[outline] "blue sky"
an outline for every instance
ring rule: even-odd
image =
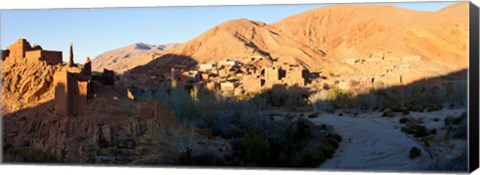
[[[32,10],[1,10],[0,15],[0,37],[2,50],[20,38],[25,38],[32,44],[40,44],[44,49],[64,51],[64,61],[68,58],[68,48],[70,43],[74,44],[75,61],[82,63],[88,55],[92,58],[106,51],[126,46],[138,42],[143,42],[151,44],[181,43],[189,40],[217,25],[228,20],[243,18],[261,21],[267,23],[273,23],[281,20],[286,17],[326,5],[322,4],[314,4],[310,5],[229,6],[189,7],[129,8],[80,9]],[[423,2],[421,3],[393,3],[397,6],[417,10],[436,11],[455,2]],[[379,3],[385,5],[390,3]]]

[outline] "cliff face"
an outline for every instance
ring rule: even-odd
[[[108,111],[98,109],[93,109],[85,115],[79,116],[59,117],[54,115],[53,110],[53,105],[50,101],[46,103],[40,104],[33,108],[28,108],[3,116],[3,123],[4,127],[3,134],[4,143],[9,144],[16,148],[33,148],[40,149],[55,156],[60,159],[75,163],[126,163],[138,159],[148,152],[144,150],[138,153],[138,149],[151,148],[153,141],[158,137],[164,136],[169,131],[166,129],[176,126],[176,120],[174,116],[160,105],[155,105],[145,107],[142,117],[138,115],[126,116],[112,110]],[[94,105],[99,105],[112,109],[111,105],[96,101]],[[158,113],[156,114],[148,112],[155,108]],[[119,151],[124,153],[113,155],[113,151]],[[136,113],[134,110],[129,112]]]

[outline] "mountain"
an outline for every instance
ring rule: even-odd
[[[467,49],[468,43],[468,2],[460,2],[435,12],[417,11],[400,8],[392,5],[383,6],[363,5],[339,5],[319,8],[289,17],[271,25],[283,33],[292,37],[298,41],[311,47],[320,49],[327,53],[330,60],[351,58],[366,57],[373,54],[385,53],[386,55],[399,56],[417,55],[423,59],[446,69],[460,70],[468,65],[468,53]]]
[[[342,80],[356,80],[363,77],[383,77],[392,72],[388,69],[396,69],[395,76],[403,76],[406,83],[424,78],[438,76],[467,68],[468,64],[468,2],[459,2],[434,12],[412,10],[389,5],[337,5],[322,7],[291,16],[272,24],[266,24],[262,22],[245,19],[238,19],[225,22],[186,42],[172,49],[165,51],[163,55],[142,66],[134,68],[136,74],[149,75],[155,75],[159,72],[168,72],[171,65],[180,64],[191,66],[198,64],[228,59],[237,60],[251,56],[262,56],[276,60],[276,64],[299,64],[313,72],[321,72],[325,76],[342,75]],[[359,64],[346,64],[350,59],[367,60]],[[383,61],[367,61],[379,59]]]
[[[142,65],[163,54],[165,51],[175,47],[178,44],[153,45],[148,44],[144,43],[136,43],[131,45],[117,49],[106,52],[97,56],[92,62],[92,70],[100,72],[105,68],[111,70],[113,70],[118,73],[122,73],[127,70],[137,66]]]
[[[197,64],[207,62],[213,62],[224,59],[234,59],[254,55],[270,56],[282,63],[299,63],[311,71],[332,72],[343,70],[352,74],[363,68],[361,66],[356,68],[345,64],[345,60],[352,58],[365,58],[386,57],[391,58],[414,57],[421,58],[421,63],[416,74],[427,74],[433,76],[466,68],[468,63],[468,2],[460,2],[435,12],[419,11],[400,8],[393,5],[336,5],[314,9],[300,14],[294,15],[272,24],[242,19],[227,21],[190,40],[170,50],[166,51],[164,56],[146,66],[142,66],[139,70],[148,70],[173,64]],[[377,66],[384,66],[382,62]]]
[[[313,49],[302,43],[295,40],[295,39],[283,34],[275,28],[262,22],[245,19],[238,19],[225,22],[215,27],[195,38],[180,45],[174,49],[167,52],[172,55],[187,56],[192,58],[199,63],[217,61],[225,59],[238,59],[245,57],[257,55],[264,56],[268,56],[275,59],[280,58],[279,62],[294,63],[300,63],[306,67],[313,69],[320,68],[321,63],[327,61],[323,59],[324,56],[322,52]]]

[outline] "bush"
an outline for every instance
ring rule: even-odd
[[[432,132],[429,132],[425,126],[421,125],[412,125],[408,127],[403,127],[402,126],[401,131],[406,133],[409,134],[413,134],[415,138],[416,137],[423,137],[427,136]]]
[[[314,118],[318,117],[319,113],[317,112],[315,112],[310,114],[309,113],[308,118]]]
[[[404,118],[399,119],[399,123],[403,124],[409,121],[409,119],[404,117]]]
[[[322,147],[320,146],[315,149],[307,148],[304,149],[300,152],[296,154],[295,155],[293,158],[291,158],[290,164],[295,167],[314,167],[318,166],[318,164],[323,162],[327,159],[326,158],[323,153]]]
[[[311,101],[314,113],[315,112],[319,112],[321,111],[326,112],[330,112],[334,111],[335,107],[333,103],[332,102],[334,98],[328,91],[321,91],[311,95],[310,94],[309,101]]]
[[[328,137],[332,138],[338,142],[341,142],[342,141],[342,137],[338,134],[335,133],[328,136]]]
[[[339,146],[339,142],[336,140],[332,138],[328,138],[327,141],[329,144],[333,146],[333,148],[337,149]]]
[[[432,105],[428,107],[427,108],[427,112],[430,112],[442,110],[443,107],[440,105]]]
[[[262,135],[264,134],[257,133],[256,134],[250,135],[246,140],[246,150],[245,155],[243,158],[243,162],[245,165],[252,166],[263,166],[268,164],[270,156],[270,144],[268,140]]]
[[[327,159],[328,158],[332,158],[334,153],[335,153],[335,150],[334,146],[332,146],[329,142],[324,140],[321,145],[320,148]]]
[[[392,111],[393,112],[401,113],[405,115],[408,115],[410,113],[409,109],[405,108],[393,108]]]
[[[417,157],[421,156],[421,150],[416,147],[412,147],[410,150],[409,154],[409,158],[411,159],[415,159]]]
[[[382,117],[394,117],[395,115],[396,114],[392,111],[390,110],[386,110],[382,113]]]
[[[39,149],[27,148],[14,148],[10,146],[5,146],[4,149],[3,156],[6,157],[15,157],[16,159],[15,161],[25,162],[34,163],[64,163],[66,162],[58,158],[51,154]]]

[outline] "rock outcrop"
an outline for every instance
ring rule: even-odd
[[[128,163],[139,158],[155,149],[154,142],[159,138],[166,137],[168,133],[179,126],[176,117],[161,104],[157,102],[140,103],[131,101],[123,93],[126,89],[113,86],[105,86],[100,82],[92,82],[91,87],[95,93],[85,102],[80,113],[62,115],[58,115],[58,103],[55,89],[57,74],[65,71],[88,77],[83,74],[83,66],[78,64],[74,65],[72,60],[70,65],[51,65],[44,61],[32,61],[20,58],[16,62],[2,68],[2,123],[3,143],[17,149],[37,149],[53,155],[59,159],[74,163]],[[70,107],[75,108],[78,102]]]
[[[18,62],[11,66],[6,66],[2,68],[2,114],[7,114],[14,111],[25,108],[35,106],[36,104],[52,100],[54,98],[52,88],[53,77],[54,73],[60,69],[60,66],[54,66],[48,65],[44,62],[29,62],[28,65],[26,60],[22,60],[24,61]]]

